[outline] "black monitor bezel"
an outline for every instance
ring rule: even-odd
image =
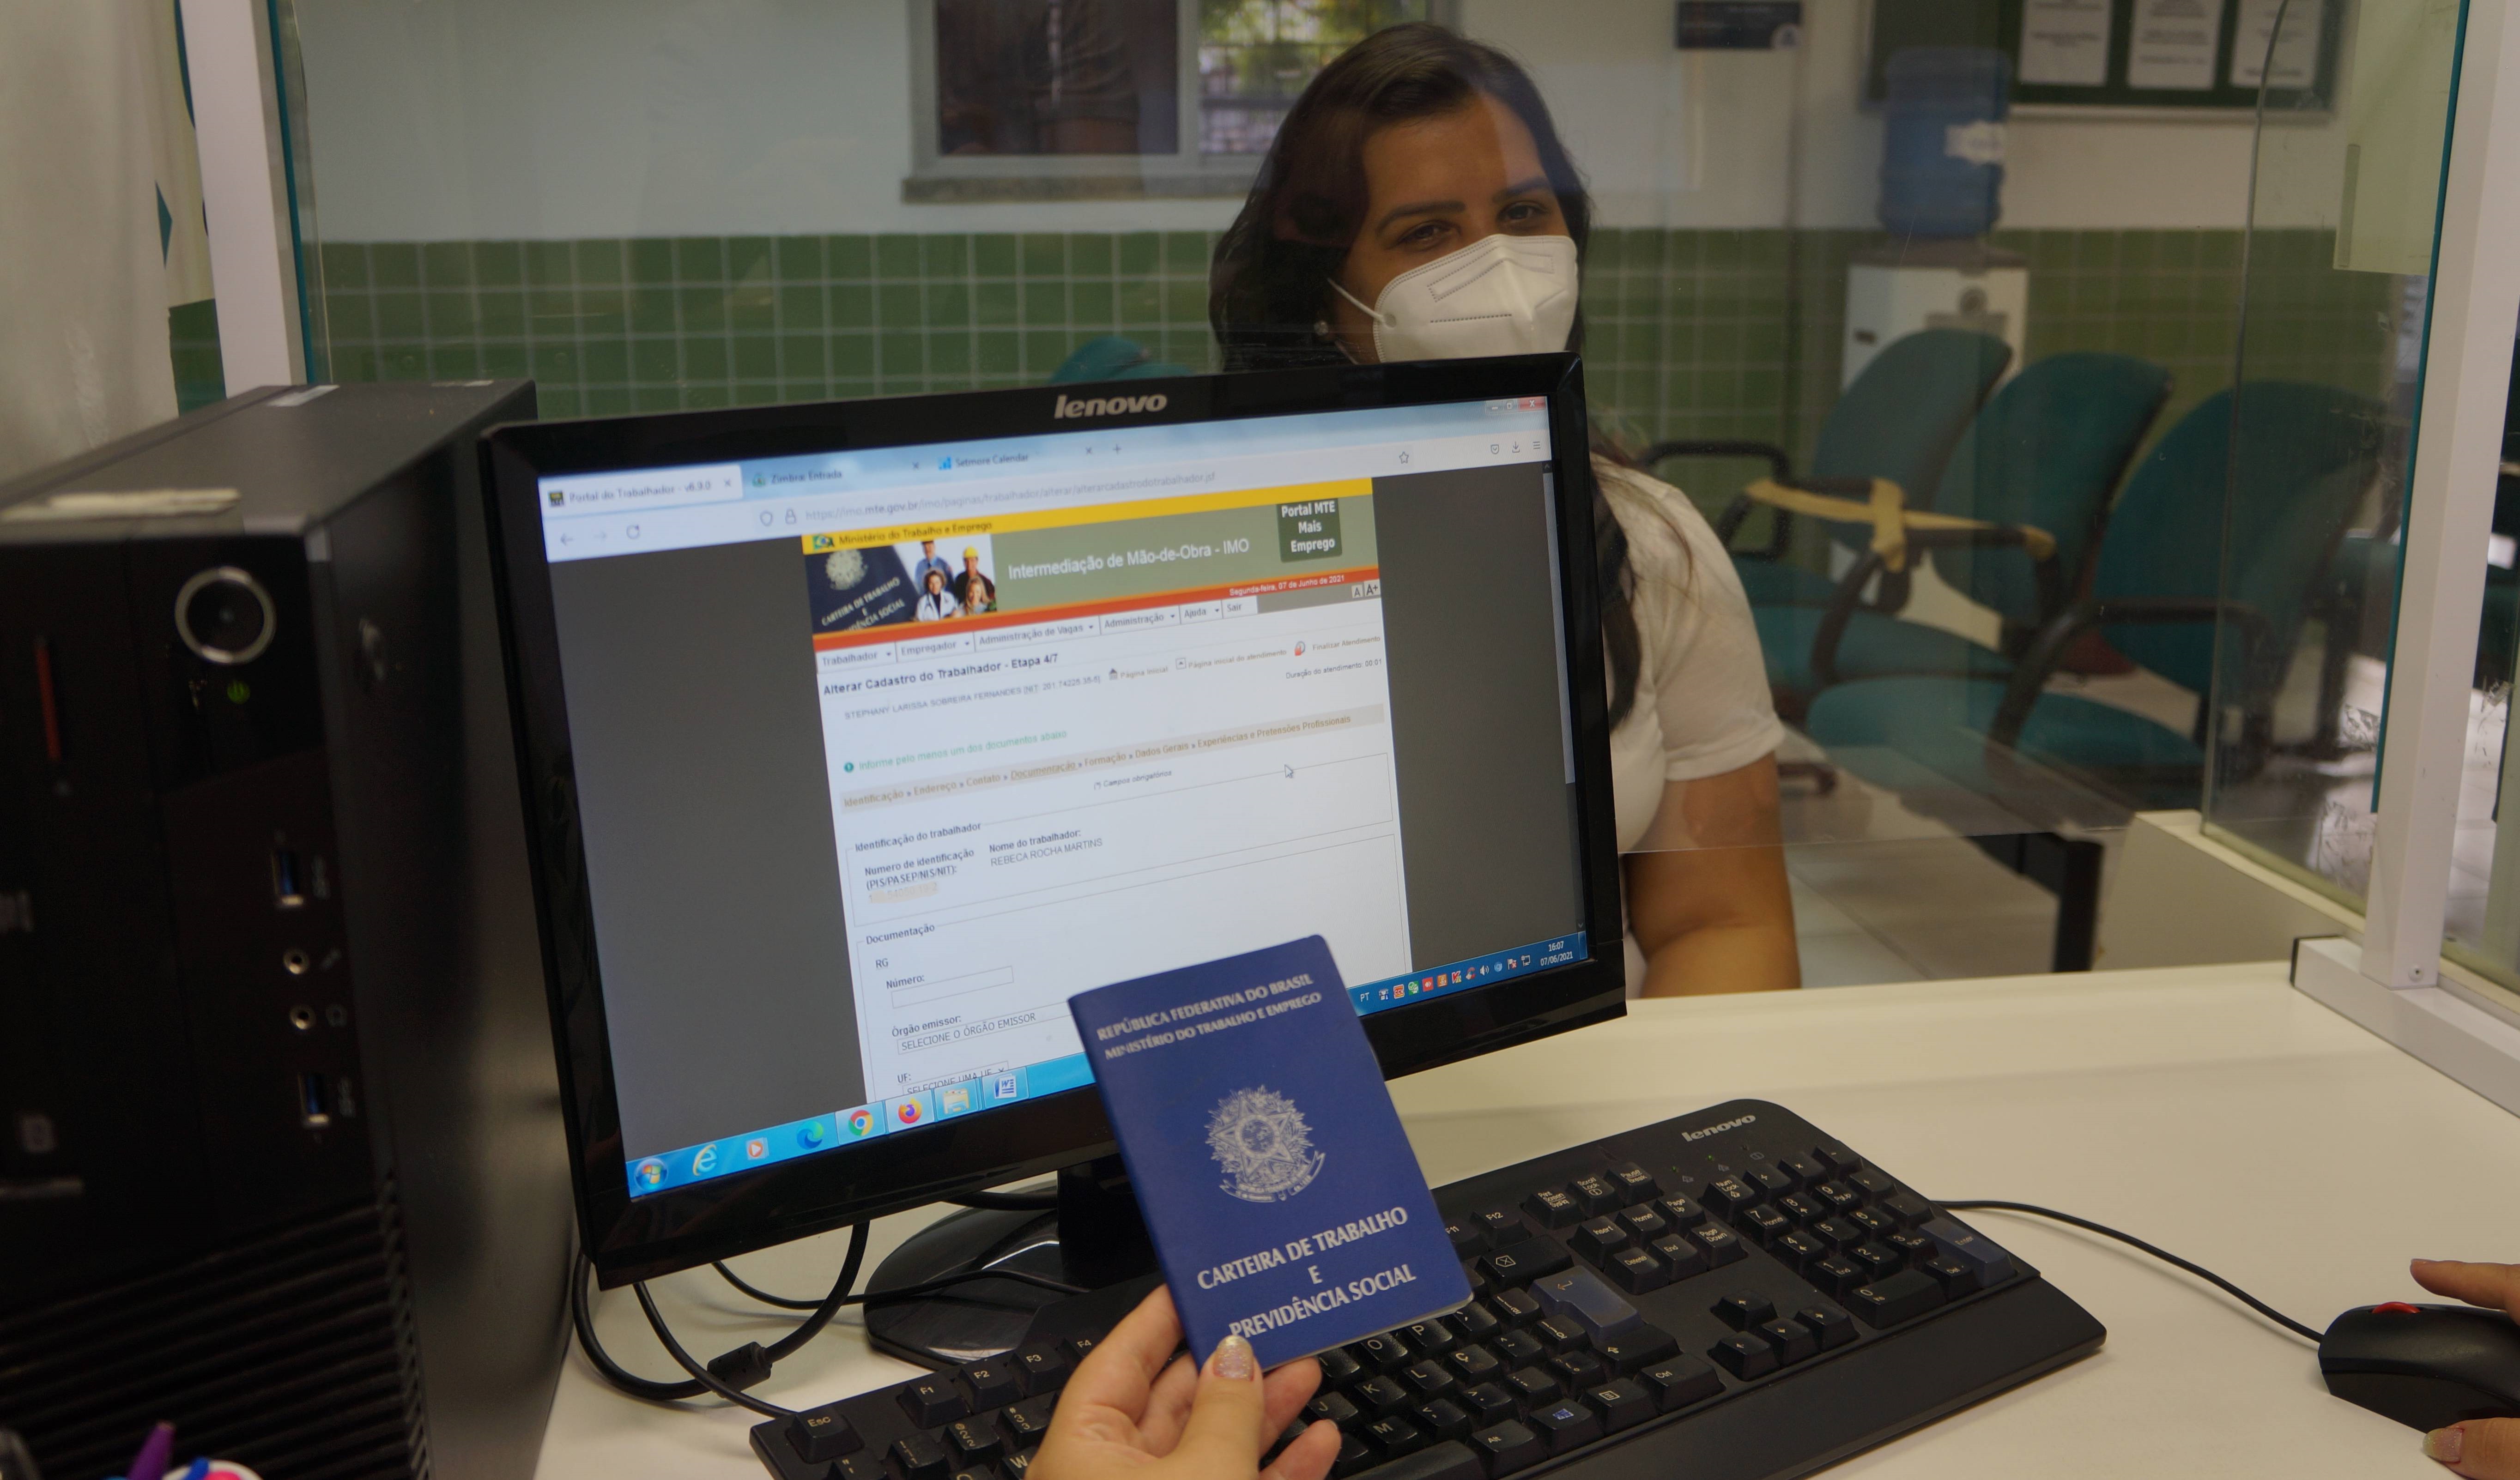
[[[670,1272],[1109,1154],[1115,1148],[1099,1096],[1084,1088],[872,1141],[633,1198],[627,1189],[591,904],[584,885],[567,720],[536,479],[544,476],[1085,429],[1053,416],[1056,399],[1116,389],[1162,406],[1093,426],[1139,426],[1546,395],[1559,489],[1592,486],[1580,361],[1563,354],[1133,381],[1106,387],[1024,388],[500,426],[482,437],[483,483],[533,881],[583,1248],[607,1287]],[[1550,970],[1369,1015],[1367,1029],[1388,1078],[1411,1073],[1619,1015],[1625,970],[1591,498],[1558,497],[1557,548],[1573,720],[1588,959]]]

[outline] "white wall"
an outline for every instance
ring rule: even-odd
[[[308,0],[300,5],[322,231],[340,241],[804,232],[1212,229],[1232,218],[1233,200],[905,205],[899,184],[910,165],[907,3],[897,0]],[[1511,49],[1533,67],[1612,225],[1748,227],[1785,224],[1788,140],[1800,97],[1802,225],[1872,225],[1879,121],[1859,109],[1861,0],[1809,0],[1803,54],[1676,52],[1670,0],[1463,0],[1464,29]],[[2012,227],[2237,227],[2243,220],[2251,141],[2247,121],[2026,117],[2014,121],[2003,218]],[[2340,129],[2320,124],[2300,132],[2314,155]],[[2293,214],[2322,214],[2315,190],[2292,206]]]

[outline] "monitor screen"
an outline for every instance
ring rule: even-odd
[[[1570,632],[1563,493],[1552,433],[1569,409],[1533,394],[1114,426],[1094,420],[1135,392],[1126,384],[1059,394],[1047,429],[874,447],[849,437],[708,441],[717,456],[580,471],[546,456],[530,477],[587,920],[617,1135],[580,1164],[637,1206],[785,1163],[842,1160],[922,1130],[1012,1120],[1092,1082],[1065,1002],[1078,991],[1319,933],[1368,1021],[1539,977],[1602,954],[1598,877],[1588,881]]]

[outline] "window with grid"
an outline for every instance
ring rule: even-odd
[[[1384,26],[1409,21],[1452,22],[1453,0],[910,0],[915,51],[914,126],[917,164],[903,191],[908,200],[1048,199],[1110,196],[1230,194],[1244,189],[1287,111],[1318,70],[1351,45]]]

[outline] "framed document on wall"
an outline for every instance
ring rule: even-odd
[[[2342,14],[2350,0],[1870,0],[1866,100],[1876,105],[1885,98],[1885,65],[1894,53],[1911,45],[1994,47],[2013,61],[2013,103],[2018,106],[2247,111],[2256,107],[2263,82],[2269,108],[2291,112],[2323,111],[2331,107]]]

